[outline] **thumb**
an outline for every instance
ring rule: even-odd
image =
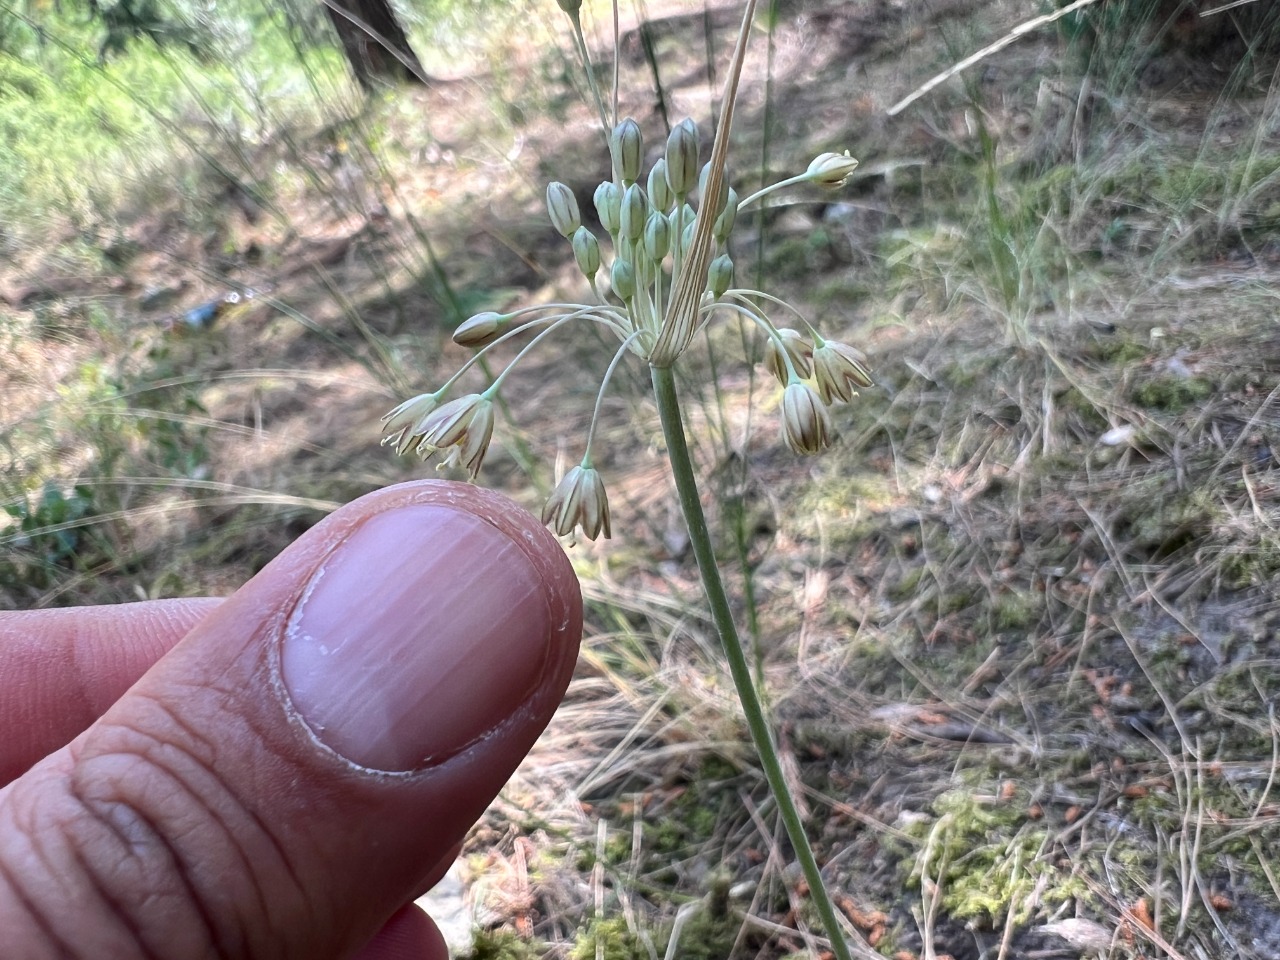
[[[498,495],[470,486],[418,481],[370,494],[327,517],[203,620],[82,735],[0,791],[0,922],[9,956],[310,958],[350,956],[422,888],[509,776],[549,720],[568,684],[581,632],[581,600],[572,570],[554,538],[530,516]]]

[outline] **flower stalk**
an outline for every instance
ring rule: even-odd
[[[872,382],[866,356],[852,346],[824,338],[793,306],[765,291],[735,288],[731,236],[739,211],[775,191],[804,183],[834,189],[847,181],[858,164],[848,153],[820,153],[802,174],[765,187],[742,200],[730,184],[726,166],[736,95],[756,1],[748,0],[729,70],[709,162],[700,168],[698,125],[683,119],[669,133],[663,154],[645,176],[642,132],[636,120],[617,120],[616,85],[612,127],[592,73],[579,17],[580,0],[556,0],[569,15],[606,134],[613,177],[598,185],[592,197],[602,231],[599,238],[584,224],[574,191],[556,180],[548,185],[545,202],[550,223],[571,248],[574,262],[595,298],[595,303],[553,303],[474,315],[456,329],[453,340],[478,351],[437,390],[403,402],[384,417],[385,445],[466,469],[474,480],[494,432],[494,404],[504,380],[529,352],[562,327],[589,322],[618,339],[617,349],[602,378],[580,462],[564,474],[544,506],[543,518],[560,536],[610,537],[611,521],[605,481],[593,463],[592,450],[606,390],[619,364],[637,355],[649,368],[675,485],[709,609],[764,774],[836,960],[849,960],[858,936],[841,925],[783,770],[771,726],[737,630],[712,545],[689,450],[673,368],[708,322],[728,316],[746,320],[765,338],[765,365],[782,391],[780,432],[786,445],[798,455],[818,454],[836,439],[828,409],[833,403],[849,403]],[[530,338],[484,392],[444,401],[466,371],[514,337]],[[799,328],[776,325],[768,314],[790,314]],[[858,955],[876,956],[866,947]]]
[[[651,376],[670,463],[679,500],[711,615],[767,782],[777,804],[786,831],[809,888],[811,898],[829,938],[837,960],[852,960],[849,948],[805,830],[804,824],[784,774],[778,751],[742,645],[719,570],[700,498],[696,474],[687,444],[674,373],[670,367],[651,365]]]

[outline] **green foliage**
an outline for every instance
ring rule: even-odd
[[[624,918],[592,920],[579,934],[571,954],[574,960],[651,960],[642,941],[630,928]]]
[[[0,219],[13,223],[43,223],[51,212],[62,213],[76,223],[92,222],[157,183],[175,192],[184,182],[184,171],[236,150],[270,123],[325,116],[332,108],[328,100],[341,104],[342,68],[335,52],[311,53],[291,43],[284,24],[262,8],[233,4],[216,8],[223,19],[198,24],[181,21],[187,41],[178,46],[111,42],[112,57],[101,59],[101,25],[81,15],[43,8],[32,19],[9,18],[8,42],[0,41],[0,170]],[[164,21],[171,36],[178,21]]]
[[[472,951],[460,960],[531,960],[543,956],[543,950],[536,944],[524,940],[512,931],[499,929],[491,931],[476,931]]]
[[[53,481],[48,481],[36,498],[24,497],[6,504],[3,509],[13,523],[6,532],[8,540],[0,566],[0,583],[9,588],[19,587],[45,589],[56,580],[60,572],[83,569],[91,564],[94,551],[85,549],[92,541],[85,523],[91,520],[96,512],[93,489],[78,484],[66,492]]]

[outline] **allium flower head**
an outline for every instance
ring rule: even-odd
[[[824,402],[829,403],[834,401],[849,402],[857,393],[854,387],[868,387],[873,385],[865,354],[855,348],[839,342],[826,340],[813,351],[813,375],[818,390]]]
[[[609,509],[605,487],[599,474],[594,468],[578,465],[568,471],[552,493],[543,510],[542,519],[560,536],[571,534],[576,526],[581,526],[584,536],[593,541],[602,534],[607,539],[611,537]]]
[[[589,302],[527,304],[504,314],[486,310],[467,319],[453,332],[454,341],[478,352],[435,393],[413,397],[384,416],[384,444],[465,468],[474,479],[482,465],[495,428],[494,400],[505,377],[546,337],[591,323],[620,341],[601,379],[581,465],[568,472],[548,503],[544,517],[562,535],[580,526],[588,538],[609,534],[608,506],[602,481],[590,464],[592,444],[609,380],[628,356],[639,356],[653,368],[657,388],[659,373],[675,364],[705,326],[719,317],[735,316],[757,325],[766,335],[765,364],[784,386],[782,428],[784,441],[794,451],[811,455],[828,446],[833,435],[826,405],[853,398],[856,387],[871,384],[865,356],[842,343],[824,341],[793,307],[766,292],[735,289],[734,264],[727,251],[739,214],[774,191],[805,183],[833,186],[845,181],[858,163],[847,154],[820,154],[801,175],[780,180],[740,199],[727,174],[734,96],[724,97],[709,160],[700,156],[698,126],[690,119],[681,120],[668,135],[663,156],[645,172],[641,127],[630,117],[617,124],[607,136],[614,177],[597,185],[592,200],[607,237],[583,225],[578,201],[568,185],[554,180],[546,187],[546,205],[551,224],[569,242],[576,265],[591,289]],[[533,334],[483,394],[470,394],[440,405],[463,373],[496,346],[525,331]],[[812,334],[812,340],[794,328],[776,328],[762,308],[771,303],[800,317],[798,325]],[[750,21],[749,15],[740,31],[734,78],[726,89],[735,90]],[[578,0],[559,0],[566,10],[577,11]]]
[[[815,455],[830,445],[833,433],[826,407],[814,389],[803,381],[793,380],[785,388],[783,400],[782,433],[786,445],[794,452],[801,455]]]

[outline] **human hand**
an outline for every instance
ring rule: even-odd
[[[432,923],[410,903],[444,874],[468,829],[524,756],[555,711],[572,673],[581,631],[581,600],[576,578],[557,542],[536,520],[500,496],[472,486],[418,481],[371,493],[325,518],[228,599],[159,601],[110,607],[0,613],[0,958],[334,958],[444,960],[446,947]]]

